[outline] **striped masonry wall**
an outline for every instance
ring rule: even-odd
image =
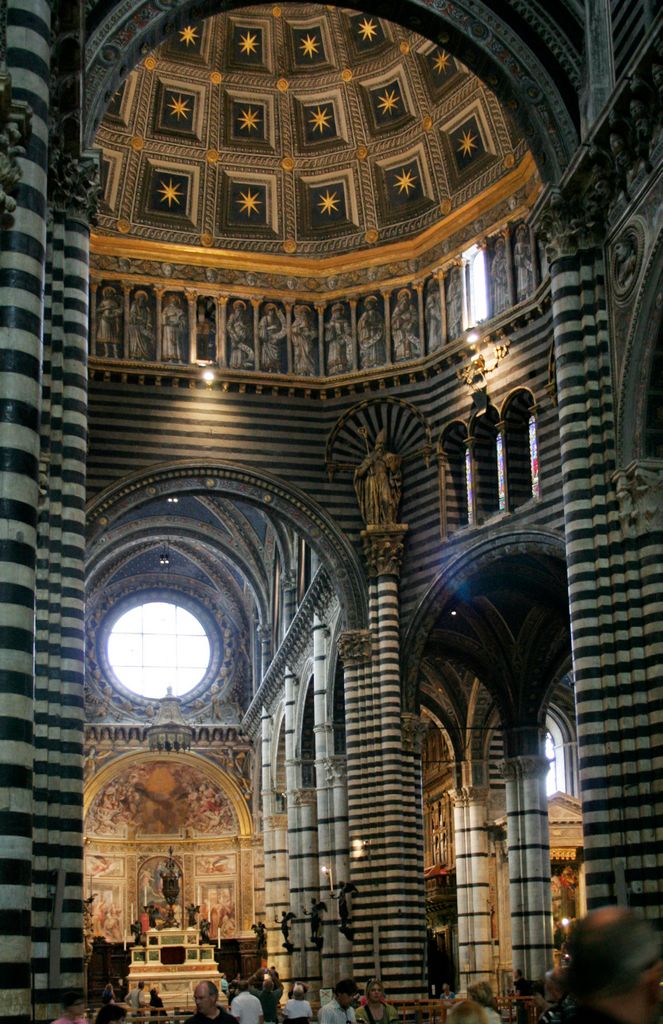
[[[637,537],[623,538],[612,477],[615,469],[613,396],[602,257],[598,251],[563,252],[551,265],[554,334],[559,398],[559,414],[571,623],[574,640],[573,667],[575,680],[579,779],[583,813],[587,894],[589,907],[625,898],[659,923],[663,918],[663,851],[657,839],[663,827],[663,799],[656,781],[660,777],[661,677],[661,574],[663,539],[660,529],[644,525]]]
[[[33,883],[33,972],[36,1003],[45,1017],[58,1014],[62,991],[83,986],[81,898],[82,876],[84,681],[84,605],[86,416],[89,231],[86,223],[56,210],[49,231],[45,324],[40,483],[42,494],[39,513],[36,620],[36,641]]]
[[[0,733],[0,827],[2,842],[0,861],[0,1021],[28,1021],[31,1016],[30,967],[31,960],[34,612],[37,529],[40,384],[46,225],[46,176],[47,170],[51,9],[46,0],[8,1],[6,8],[6,65],[12,79],[12,98],[29,104],[32,112],[31,133],[19,162],[21,178],[15,190],[16,210],[3,224],[0,253],[0,499],[3,519],[0,540],[0,618],[3,640],[0,650],[0,695],[2,710]]]

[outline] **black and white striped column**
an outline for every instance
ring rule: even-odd
[[[489,858],[488,835],[486,830],[488,787],[467,785],[450,792],[454,805],[454,832],[458,922],[458,959],[461,991],[466,991],[468,985],[478,981],[490,980],[492,976],[492,948],[489,894]]]
[[[542,978],[551,965],[553,956],[551,918],[550,853],[546,781],[549,765],[545,757],[527,756],[514,756],[504,761],[503,769],[506,785],[507,831],[513,967],[520,969],[525,977],[535,979]]]
[[[262,783],[264,858],[265,882],[265,905],[267,912],[268,949],[270,960],[287,978],[288,966],[285,950],[281,948],[282,938],[280,927],[281,913],[290,909],[287,834],[287,815],[277,810],[273,781],[273,735],[274,723],[273,716],[263,707],[261,719]]]
[[[11,79],[11,102],[28,105],[31,111],[31,133],[17,162],[21,175],[12,197],[17,206],[3,225],[0,259],[0,452],[0,500],[2,520],[0,535],[0,792],[2,848],[0,868],[0,1021],[28,1021],[31,1016],[30,965],[31,953],[33,750],[33,663],[38,484],[40,382],[43,317],[42,299],[45,257],[51,9],[46,0],[9,1],[6,6],[6,66]]]
[[[577,729],[580,796],[582,801],[587,900],[590,908],[610,902],[627,901],[653,920],[663,920],[663,849],[655,843],[663,825],[663,796],[657,783],[663,766],[660,750],[660,708],[663,695],[660,666],[663,632],[661,613],[661,566],[663,562],[663,532],[651,509],[659,504],[660,481],[645,469],[616,472],[614,449],[615,425],[613,395],[616,385],[612,373],[605,294],[602,246],[578,235],[579,214],[556,194],[543,219],[550,261],[555,360],[557,384]]]
[[[83,943],[81,909],[83,866],[84,606],[85,504],[85,470],[87,435],[87,362],[89,231],[86,217],[55,209],[49,233],[44,341],[41,472],[42,499],[39,512],[35,706],[34,819],[33,971],[36,1003],[43,1003],[44,1016],[58,1013],[62,990],[83,987]]]

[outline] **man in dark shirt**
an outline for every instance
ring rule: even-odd
[[[593,911],[576,926],[569,942],[570,961],[567,973],[568,989],[578,1004],[573,1024],[654,1024],[658,1020],[660,986],[663,970],[659,937],[651,925],[626,908],[610,906]]]
[[[259,993],[258,997],[262,1006],[264,1019],[264,1024],[277,1024],[278,1018],[278,1001],[275,994],[274,987],[274,983],[270,975],[266,974],[263,981],[262,988]]]
[[[203,981],[198,984],[194,991],[194,996],[197,1012],[187,1020],[185,1024],[209,1024],[210,1021],[214,1021],[218,1024],[236,1024],[235,1018],[217,1005],[218,995],[218,989],[212,981]]]

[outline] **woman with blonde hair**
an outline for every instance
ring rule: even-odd
[[[447,1012],[447,1021],[450,1024],[488,1024],[488,1019],[485,1008],[475,1001],[469,999],[455,1005]]]
[[[497,1002],[489,982],[485,981],[481,981],[467,987],[467,993],[468,997],[476,1002],[484,1008],[489,1024],[501,1024],[501,1018],[498,1011]]]
[[[368,981],[365,990],[365,1002],[357,1009],[355,1014],[358,1024],[377,1024],[381,1022],[385,1024],[390,1024],[397,1019],[398,1015],[396,1008],[387,1002],[382,982],[377,978],[373,978]]]

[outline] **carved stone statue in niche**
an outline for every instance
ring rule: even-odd
[[[197,359],[207,361],[216,361],[216,304],[214,298],[199,297],[197,301],[196,316],[196,349]]]
[[[102,287],[96,308],[96,349],[97,355],[103,358],[120,358],[122,354],[122,322],[123,318],[122,301],[117,289],[112,285]]]
[[[513,253],[516,276],[516,291],[517,301],[521,301],[532,292],[534,278],[532,256],[528,227],[523,222],[517,228]]]
[[[254,367],[255,355],[253,347],[253,330],[251,317],[247,310],[247,306],[244,300],[238,299],[233,302],[231,311],[226,322],[226,334],[229,345],[229,355],[228,364],[231,369],[247,369]]]
[[[344,304],[339,302],[332,305],[329,319],[325,327],[325,339],[327,346],[327,374],[332,375],[346,372],[351,366],[351,351],[352,339],[350,323]]]
[[[374,295],[369,295],[364,301],[364,308],[359,318],[357,326],[361,367],[366,370],[385,364],[385,330],[384,319],[378,307],[378,298]]]
[[[441,347],[442,343],[442,329],[441,314],[440,293],[438,280],[434,277],[427,282],[426,289],[425,305],[426,331],[428,349],[428,353],[432,352]]]
[[[259,321],[258,333],[261,344],[261,370],[268,372],[282,372],[281,356],[282,341],[286,336],[287,331],[285,315],[282,309],[274,303],[270,302],[264,306],[264,312]]]
[[[394,360],[398,362],[418,357],[420,351],[418,313],[417,305],[410,289],[404,288],[398,292],[397,300],[392,313],[391,323],[394,348]]]
[[[161,314],[162,334],[162,361],[177,362],[185,362],[185,349],[187,345],[187,315],[186,310],[183,306],[181,296],[170,294],[165,297]]]
[[[128,339],[129,349],[129,357],[132,359],[147,360],[155,358],[155,345],[154,322],[152,307],[147,291],[138,288],[135,293],[130,306]]]
[[[448,337],[450,340],[458,337],[462,331],[462,285],[460,268],[456,267],[452,267],[447,275],[446,290],[447,318],[447,327]]]
[[[377,436],[374,449],[368,451],[366,456],[354,472],[354,486],[361,514],[367,526],[393,524],[397,522],[402,490],[401,457],[386,450],[386,432],[383,428]]]
[[[509,303],[506,251],[506,246],[504,238],[500,236],[496,240],[494,248],[491,269],[492,314],[497,314],[506,309]]]
[[[615,263],[615,279],[618,289],[622,292],[627,291],[634,279],[637,263],[637,252],[635,240],[631,234],[627,232],[617,242],[614,249]]]
[[[302,376],[312,376],[316,374],[315,346],[318,336],[318,332],[315,320],[315,313],[308,305],[296,304],[293,311],[294,317],[291,326],[291,336],[293,355],[293,373]]]

